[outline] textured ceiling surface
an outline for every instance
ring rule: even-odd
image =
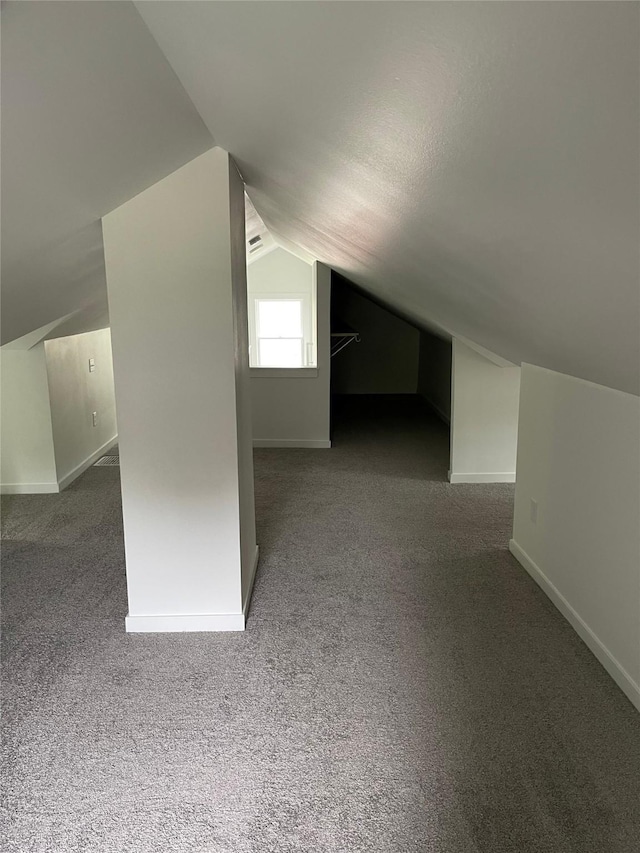
[[[381,301],[421,324],[462,336],[513,362],[527,361],[635,393],[640,391],[640,293],[638,281],[639,157],[638,3],[281,3],[153,2],[131,3],[12,3],[2,4],[2,138],[3,340],[10,340],[71,313],[97,325],[106,305],[100,217],[216,143],[229,150],[239,164],[258,214],[280,244],[328,263]]]
[[[2,343],[71,314],[57,332],[66,334],[98,328],[108,322],[101,217],[213,145],[210,134],[132,4],[115,2],[11,2],[2,4]]]
[[[639,144],[638,3],[273,3],[141,2],[139,10],[215,138],[238,161],[253,201],[269,229],[293,241],[407,316],[465,337],[514,362],[527,361],[636,393],[640,360],[638,257]]]

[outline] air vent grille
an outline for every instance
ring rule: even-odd
[[[95,463],[94,467],[101,466],[119,466],[119,456],[111,455],[107,455],[102,457]]]

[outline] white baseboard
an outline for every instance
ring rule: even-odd
[[[326,449],[331,448],[331,440],[283,439],[253,439],[253,444],[254,448],[291,448]]]
[[[448,480],[453,484],[458,483],[476,484],[487,483],[514,483],[516,480],[516,472],[499,472],[477,473],[455,473],[448,471]]]
[[[621,665],[592,630],[546,576],[540,568],[512,538],[509,543],[509,550],[518,561],[542,589],[580,637],[636,708],[640,711],[640,687],[631,676]]]
[[[48,483],[8,483],[0,485],[0,494],[12,495],[21,494],[51,494],[60,492],[60,488],[57,482],[52,482]]]
[[[259,548],[256,546],[248,589],[246,594],[241,613],[223,614],[148,615],[128,615],[125,619],[126,633],[163,633],[186,632],[218,632],[245,631],[246,619],[259,559]]]
[[[97,450],[91,454],[70,472],[59,480],[59,491],[63,490],[67,487],[107,452],[109,448],[113,446],[119,439],[117,434],[110,439]]]
[[[243,613],[233,613],[231,614],[197,614],[175,615],[156,615],[142,616],[128,615],[125,619],[125,625],[127,633],[186,632],[210,632],[243,631],[245,627],[245,617]]]
[[[419,395],[447,426],[450,427],[450,419],[448,415],[435,403],[430,399],[422,394],[419,393]]]
[[[256,546],[251,573],[247,590],[243,603],[242,612],[246,620],[252,593],[259,560],[259,547]]]

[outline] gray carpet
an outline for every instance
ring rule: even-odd
[[[447,434],[440,422],[410,402],[365,400],[337,406],[334,450],[261,450],[256,453],[257,505],[261,559],[248,627],[244,634],[124,635],[126,605],[118,468],[91,468],[62,495],[9,497],[4,502],[4,848],[7,853],[289,853],[636,853],[640,847],[640,717],[559,614],[508,553],[513,495],[511,485],[451,486],[446,482]]]

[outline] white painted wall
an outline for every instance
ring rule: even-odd
[[[56,469],[44,345],[40,343],[29,350],[20,350],[3,347],[0,351],[1,396],[0,401],[0,446],[1,492],[7,494],[24,493],[55,492],[59,490]]]
[[[334,284],[332,298],[334,331],[340,331],[340,320],[361,334],[361,341],[349,345],[334,357],[332,365],[332,391],[339,394],[413,394],[417,391],[420,333],[416,328],[359,293],[339,281]]]
[[[251,444],[245,388],[247,374],[246,287],[242,185],[228,153],[215,147],[103,218],[103,225],[117,399],[129,605],[128,630],[146,631],[241,629],[257,555],[253,519],[240,516],[253,513]]]
[[[417,391],[448,425],[450,423],[451,411],[452,342],[426,332],[420,332],[419,368]]]
[[[452,483],[513,482],[515,478],[520,378],[520,367],[500,367],[454,337],[452,364],[451,452],[449,478]]]
[[[516,491],[512,552],[543,588],[636,706],[640,708],[640,398],[635,396],[525,363],[522,367]],[[533,521],[531,501],[537,501],[537,519]]]
[[[247,270],[247,283],[249,293],[261,294],[274,292],[283,294],[296,293],[303,293],[311,297],[313,293],[313,273],[312,266],[289,252],[282,248],[277,248],[249,262]]]
[[[330,447],[330,378],[331,374],[330,337],[331,269],[318,262],[312,266],[317,296],[317,368],[308,370],[267,370],[251,369],[251,387],[254,445],[261,447]]]
[[[231,159],[229,165],[229,224],[231,248],[231,286],[235,357],[234,361],[238,483],[241,560],[241,590],[242,612],[246,615],[257,565],[257,555],[254,483],[250,373],[248,347],[248,303],[245,224],[245,197],[244,184],[234,163]]]
[[[117,440],[117,432],[110,330],[102,330],[45,341],[45,350],[57,474],[57,478],[62,488],[98,459]],[[89,358],[94,358],[95,369],[90,373]],[[97,412],[96,426],[93,425],[92,412]]]

